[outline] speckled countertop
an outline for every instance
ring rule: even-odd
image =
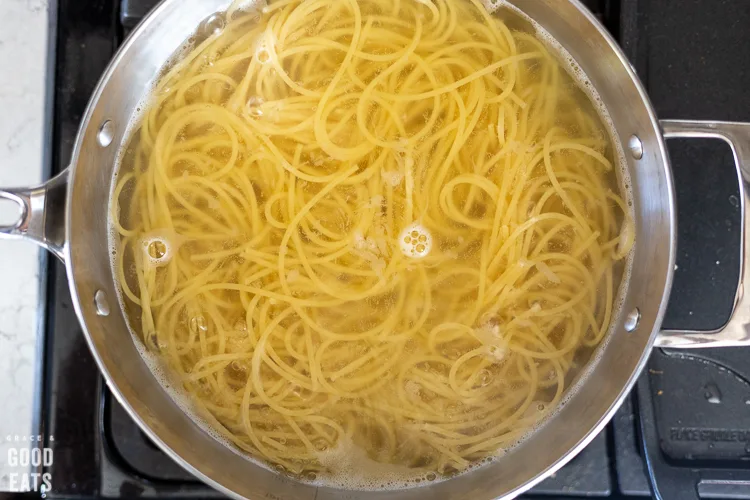
[[[0,187],[32,185],[39,183],[43,175],[45,102],[48,41],[48,0],[0,0]],[[35,412],[39,382],[37,372],[41,339],[37,338],[37,316],[39,293],[39,249],[29,242],[0,240],[0,492],[9,490],[9,473],[23,471],[8,464],[8,448],[30,447],[29,438],[35,431],[33,427],[38,417]],[[0,211],[7,215],[7,204]],[[14,442],[16,436],[26,441]]]

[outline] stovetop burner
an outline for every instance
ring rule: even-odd
[[[633,395],[627,399],[609,426],[575,459],[523,498],[569,499],[597,497],[623,500],[651,496],[653,490],[663,499],[750,498],[750,348],[690,351],[656,350]],[[222,496],[197,481],[151,443],[107,390],[88,350],[71,304],[64,268],[50,258],[48,295],[44,432],[56,438],[45,445],[54,448],[50,497],[91,497],[212,498]],[[618,39],[647,87],[658,113],[661,117],[750,121],[750,95],[744,83],[750,80],[750,10],[745,2],[722,0],[586,0],[586,4]],[[739,261],[739,220],[738,188],[729,149],[716,141],[678,141],[670,144],[679,208],[678,270],[664,327],[675,329],[713,329],[727,320],[733,299]],[[58,0],[57,13],[53,172],[67,166],[81,116],[101,73],[126,35],[157,2],[153,0]]]

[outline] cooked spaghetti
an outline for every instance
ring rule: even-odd
[[[511,447],[561,401],[578,364],[603,340],[613,317],[623,261],[635,241],[628,205],[618,193],[614,144],[593,104],[552,50],[524,25],[522,16],[501,6],[494,14],[476,0],[278,0],[252,10],[237,4],[205,24],[194,45],[160,77],[130,143],[114,188],[112,208],[117,250],[115,271],[133,327],[148,348],[163,359],[211,423],[240,450],[296,477],[358,488],[380,487],[397,478],[435,479],[464,470]]]

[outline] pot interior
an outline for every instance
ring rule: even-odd
[[[622,315],[615,319],[609,340],[588,366],[580,382],[554,417],[499,461],[449,480],[414,489],[397,491],[345,491],[302,484],[254,464],[201,429],[167,394],[139,355],[122,313],[115,307],[107,317],[96,314],[95,295],[101,291],[113,305],[118,299],[112,270],[108,219],[111,183],[118,163],[119,146],[127,140],[128,128],[146,90],[151,86],[167,60],[184,44],[204,19],[228,6],[227,0],[166,0],[148,17],[123,46],[97,88],[82,123],[72,160],[67,212],[67,267],[72,294],[90,346],[114,394],[149,436],[182,465],[205,482],[229,494],[249,498],[299,499],[410,498],[496,498],[520,492],[563,465],[573,452],[582,449],[611,416],[645,363],[666,306],[674,261],[674,203],[669,166],[661,133],[647,99],[620,50],[578,2],[570,0],[513,0],[509,1],[538,23],[571,54],[592,83],[608,111],[623,150],[628,152],[632,136],[642,143],[643,157],[625,156],[633,195],[636,236],[631,277],[623,297]],[[107,147],[97,139],[105,122],[115,138]],[[633,318],[639,317],[636,329],[623,325],[627,317]]]

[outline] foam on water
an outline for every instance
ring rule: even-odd
[[[136,348],[147,366],[158,382],[176,405],[197,425],[205,432],[238,455],[268,470],[274,470],[266,464],[244,453],[231,443],[221,432],[217,430],[215,424],[210,423],[205,412],[196,405],[191,397],[184,389],[180,379],[165,363],[157,354],[149,350],[128,324]],[[122,294],[118,290],[118,295]]]
[[[428,229],[418,222],[414,222],[405,228],[398,237],[401,251],[405,256],[415,259],[421,259],[425,257],[430,253],[433,243],[432,235]]]
[[[373,490],[388,489],[396,489],[414,486],[418,482],[427,481],[427,475],[431,472],[423,469],[415,469],[404,466],[383,463],[370,459],[364,450],[349,439],[343,436],[338,442],[336,446],[328,450],[319,452],[315,455],[321,465],[329,471],[325,474],[319,474],[314,483],[323,486],[335,485],[340,488]]]

